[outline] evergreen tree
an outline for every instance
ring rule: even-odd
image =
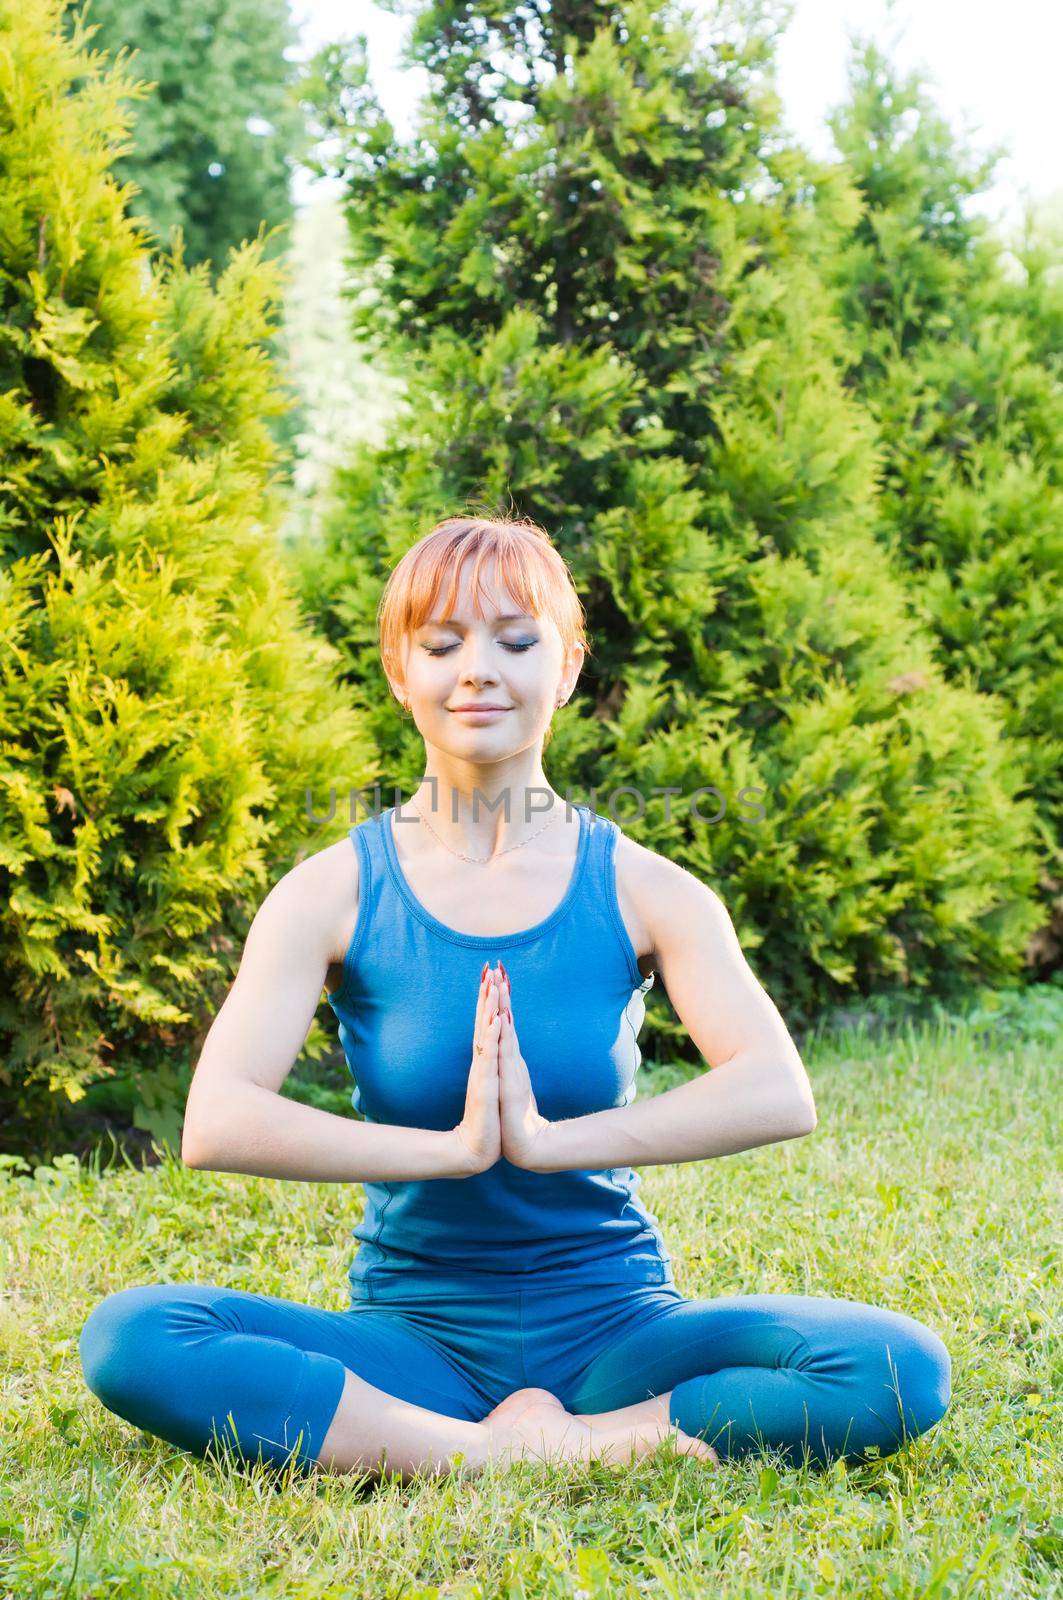
[[[138,186],[133,208],[152,225],[158,246],[167,248],[174,228],[182,229],[187,263],[210,261],[217,270],[224,266],[230,249],[257,235],[263,222],[270,234],[266,255],[280,254],[285,244],[281,227],[291,222],[290,176],[293,165],[305,151],[306,132],[296,90],[299,68],[288,56],[297,39],[286,0],[171,0],[163,7],[150,0],[88,0],[66,8],[67,29],[80,20],[93,49],[122,59],[138,78],[153,85],[140,100],[130,126],[130,146],[112,162],[116,182]]]
[[[109,169],[128,132],[125,75],[61,27],[60,0],[28,0],[0,13],[0,267],[5,309],[0,342],[0,824],[0,1123],[9,1139],[14,1112],[48,1121],[56,1090],[75,1101],[94,1080],[130,1074],[140,1088],[139,1125],[175,1137],[185,1071],[234,973],[235,953],[263,891],[306,845],[308,788],[323,812],[328,786],[361,783],[373,769],[360,719],[334,687],[335,654],[309,631],[273,545],[279,498],[268,418],[285,404],[266,353],[281,273],[255,240],[234,254],[213,290],[203,265],[189,269],[178,245],[171,260],[155,260]]]
[[[400,143],[369,89],[363,46],[335,47],[316,63],[319,125],[342,140],[354,264],[362,275],[352,313],[357,331],[407,384],[406,406],[382,447],[361,447],[339,478],[339,508],[302,564],[306,602],[349,661],[351,694],[372,725],[387,782],[410,787],[421,777],[420,739],[400,721],[376,662],[375,608],[390,566],[439,517],[461,511],[518,511],[546,527],[569,562],[587,609],[594,655],[550,748],[554,784],[613,812],[632,834],[719,886],[758,972],[794,1023],[809,1022],[825,1001],[895,985],[955,994],[974,978],[1014,978],[1037,911],[1029,903],[1036,870],[1030,806],[1016,798],[1024,776],[990,698],[945,681],[887,552],[874,539],[879,442],[871,418],[846,389],[852,350],[812,259],[821,228],[852,228],[860,201],[842,171],[816,167],[783,140],[769,74],[772,34],[754,11],[713,19],[704,38],[693,15],[646,1],[574,0],[543,15],[503,0],[471,14],[455,0],[422,6],[410,46],[434,85],[410,143]],[[690,815],[689,796],[714,784],[726,810],[715,825]],[[648,798],[643,816],[611,791],[680,791],[680,803]],[[680,1031],[654,1006],[650,1023],[673,1040]],[[762,821],[741,793],[757,789]],[[702,819],[722,808],[704,796]]]
[[[969,202],[992,177],[995,156],[978,159],[966,151],[934,108],[920,75],[902,75],[872,42],[854,50],[848,101],[832,119],[832,129],[861,193],[863,208],[847,239],[832,237],[822,262],[838,286],[842,311],[860,355],[852,371],[858,393],[879,421],[884,447],[880,535],[910,574],[914,604],[937,641],[937,656],[947,677],[999,698],[1006,737],[1023,745],[1043,856],[1040,879],[1041,923],[1029,945],[1029,960],[1041,976],[1060,966],[1063,953],[1063,651],[1063,287],[1059,276],[1060,246],[1031,229],[1014,245],[969,210]]]

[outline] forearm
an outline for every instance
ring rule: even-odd
[[[402,1181],[459,1176],[460,1153],[456,1133],[365,1122],[308,1106],[253,1083],[242,1082],[197,1105],[194,1128],[186,1124],[181,1156],[187,1165],[203,1169],[318,1182]]]
[[[540,1172],[678,1163],[730,1154],[807,1134],[815,1126],[815,1111],[804,1067],[781,1065],[778,1058],[739,1056],[662,1094],[624,1106],[550,1124],[544,1136],[542,1159],[536,1158],[534,1170]]]

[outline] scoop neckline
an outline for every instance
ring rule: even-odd
[[[468,947],[486,948],[502,945],[518,945],[526,943],[549,931],[566,914],[579,891],[589,850],[590,827],[586,806],[575,802],[574,809],[578,812],[580,829],[576,858],[565,894],[553,911],[538,923],[528,928],[509,933],[487,935],[463,933],[442,922],[429,911],[414,893],[406,877],[399,860],[392,831],[392,818],[397,806],[387,807],[378,817],[388,869],[395,887],[408,908],[424,925],[451,942]]]

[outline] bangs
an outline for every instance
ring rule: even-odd
[[[525,520],[454,517],[442,521],[404,554],[389,577],[379,607],[380,652],[386,673],[397,681],[402,675],[401,657],[404,640],[431,617],[437,602],[443,596],[442,622],[450,618],[458,594],[461,566],[471,559],[470,584],[475,615],[485,617],[486,579],[508,593],[522,611],[554,621],[567,653],[578,640],[590,654],[585,633],[585,614],[567,566],[543,529]]]

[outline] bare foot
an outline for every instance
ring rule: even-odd
[[[667,1436],[673,1438],[678,1453],[689,1454],[718,1466],[719,1455],[705,1440],[687,1434],[670,1420],[669,1407],[671,1390],[663,1394],[629,1406],[602,1413],[575,1413],[575,1418],[591,1427],[596,1444],[596,1454],[600,1454],[602,1442],[607,1442],[613,1459],[628,1461],[652,1453]]]
[[[600,1428],[590,1423],[594,1456],[614,1463],[627,1464],[655,1452],[667,1437],[673,1440],[677,1454],[689,1455],[718,1467],[719,1463],[717,1452],[704,1440],[696,1436],[691,1436],[669,1422],[646,1421],[641,1423],[616,1425]]]
[[[549,1407],[560,1411],[564,1410],[559,1398],[543,1388],[527,1387],[513,1392],[482,1419],[485,1423],[492,1420],[509,1425],[531,1406]]]
[[[594,1417],[567,1413],[558,1398],[546,1390],[526,1388],[509,1395],[482,1420],[492,1436],[491,1456],[504,1462],[528,1455],[541,1460],[602,1460],[608,1463],[627,1464],[655,1451],[665,1437],[672,1437],[678,1452],[718,1465],[718,1454],[702,1439],[688,1435],[665,1419],[650,1418],[601,1427],[592,1426]]]
[[[491,1436],[489,1453],[492,1458],[507,1462],[527,1456],[539,1460],[585,1460],[589,1458],[591,1440],[589,1427],[566,1411],[557,1397],[544,1389],[526,1388],[513,1392],[481,1420]]]

